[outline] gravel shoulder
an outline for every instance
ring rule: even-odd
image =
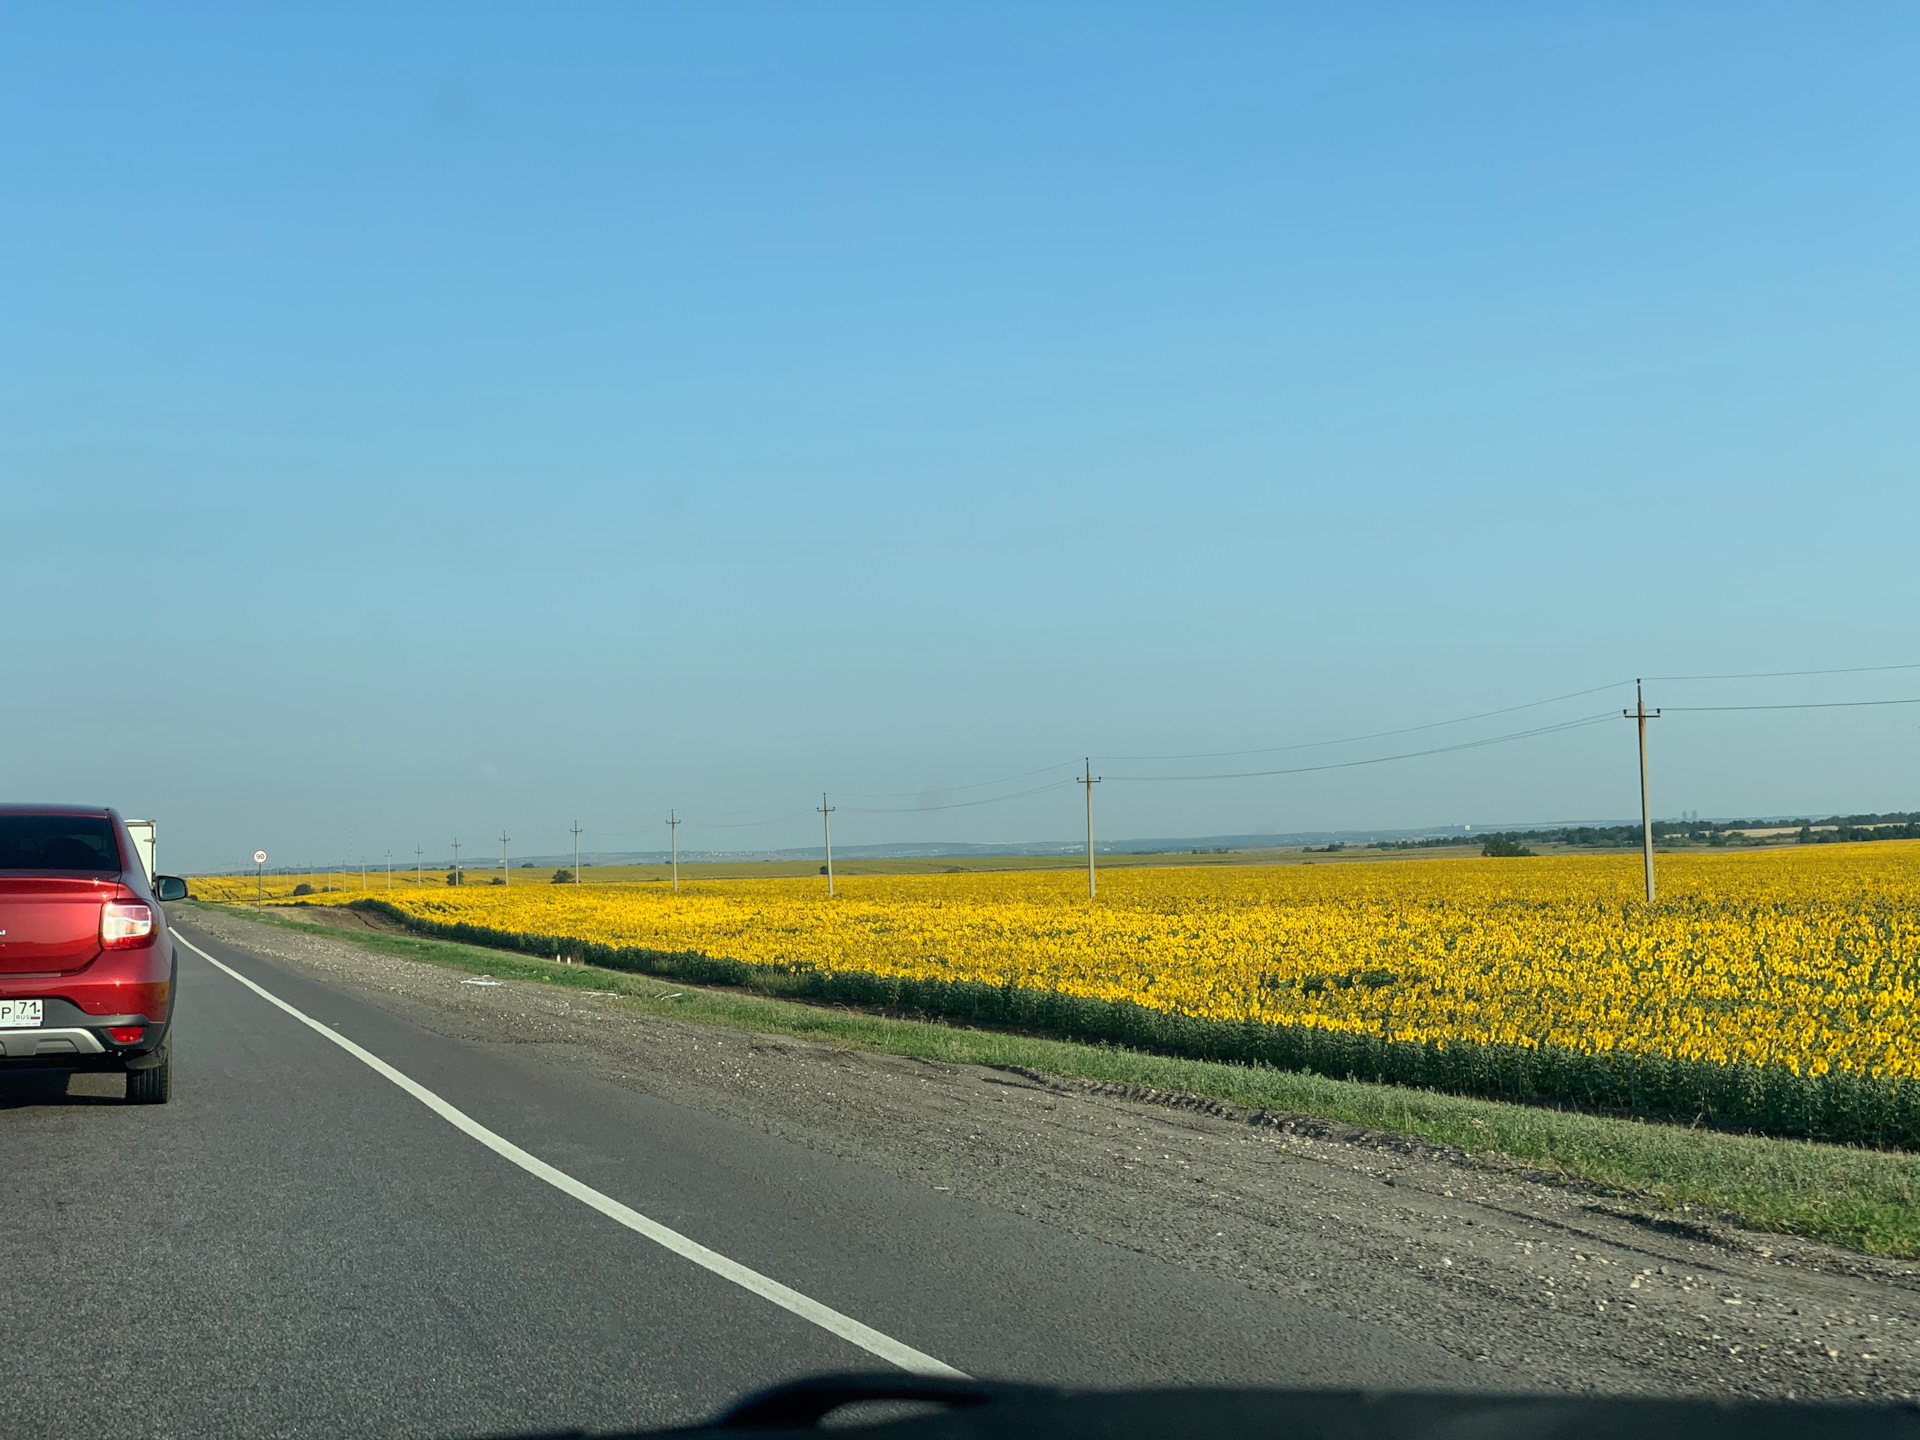
[[[441,1034],[478,1043],[550,1047],[553,1062],[894,1175],[1267,1292],[1308,1296],[1346,1315],[1410,1333],[1485,1367],[1487,1388],[1913,1399],[1920,1389],[1920,1268],[1787,1237],[1646,1218],[1612,1199],[1542,1182],[1516,1169],[1334,1122],[1243,1110],[1211,1100],[1024,1072],[931,1062],[663,1019],[619,999],[522,981],[476,986],[451,969],[372,953],[355,944],[194,907],[190,923]]]

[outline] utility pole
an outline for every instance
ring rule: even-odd
[[[460,884],[459,851],[462,843],[455,838],[452,843],[453,851],[453,882],[456,887]]]
[[[573,873],[574,883],[580,884],[580,860],[579,837],[582,832],[576,819],[575,823],[571,830],[575,840],[576,861]]]
[[[1091,799],[1093,784],[1101,783],[1102,777],[1091,776],[1090,757],[1086,760],[1085,777],[1075,782],[1083,784],[1086,794],[1087,852],[1089,899],[1094,898],[1096,893],[1096,880]]]
[[[510,885],[510,877],[508,851],[508,844],[509,838],[503,827],[501,841],[503,848],[503,874],[502,881],[503,885]]]
[[[822,806],[818,807],[823,816],[823,833],[825,844],[826,872],[829,883],[829,893],[830,899],[834,894],[834,879],[833,874],[830,829],[830,815],[836,807],[828,806],[827,795],[823,791]]]
[[[363,885],[362,883],[363,894],[367,891],[368,887],[367,882],[367,865],[366,858],[363,851],[361,864]]]
[[[389,848],[386,852],[387,878],[387,890],[391,893],[392,887],[392,852]]]
[[[1631,711],[1623,711],[1623,716],[1637,720],[1639,757],[1640,789],[1643,829],[1643,847],[1646,902],[1652,904],[1655,900],[1655,885],[1647,762],[1646,723],[1648,719],[1660,717],[1660,709],[1649,711],[1645,708],[1641,681],[1636,679],[1636,708]]]
[[[668,823],[670,830],[672,861],[672,890],[677,893],[678,884],[677,863],[677,812],[671,809]]]
[[[416,849],[416,889],[423,888],[423,847],[417,844]]]

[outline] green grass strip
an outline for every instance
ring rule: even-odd
[[[1712,1131],[1468,1097],[1271,1067],[1180,1058],[1130,1049],[835,1009],[740,991],[690,988],[682,982],[419,936],[350,931],[241,907],[209,906],[241,917],[350,943],[374,953],[500,978],[535,981],[563,988],[618,992],[618,1004],[673,1019],[950,1063],[1021,1067],[1056,1076],[1177,1091],[1245,1106],[1316,1116],[1518,1161],[1560,1178],[1634,1196],[1662,1208],[1696,1207],[1750,1228],[1804,1236],[1881,1255],[1920,1258],[1920,1157],[1902,1153]]]

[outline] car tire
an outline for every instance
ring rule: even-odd
[[[126,1101],[131,1104],[166,1104],[170,1098],[171,1080],[171,1045],[170,1038],[163,1043],[162,1057],[158,1064],[141,1069],[127,1071]]]

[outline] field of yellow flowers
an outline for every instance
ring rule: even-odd
[[[1072,871],[844,878],[830,901],[823,882],[791,879],[684,884],[677,895],[659,883],[407,888],[374,896],[429,926],[537,937],[541,946],[696,955],[816,975],[859,974],[1118,1001],[1197,1020],[1289,1026],[1444,1048],[1457,1043],[1758,1066],[1806,1077],[1920,1078],[1920,843],[1890,842],[1660,857],[1662,898],[1651,910],[1640,901],[1637,855],[1111,870],[1094,902]],[[357,887],[313,899],[339,903],[361,898]]]

